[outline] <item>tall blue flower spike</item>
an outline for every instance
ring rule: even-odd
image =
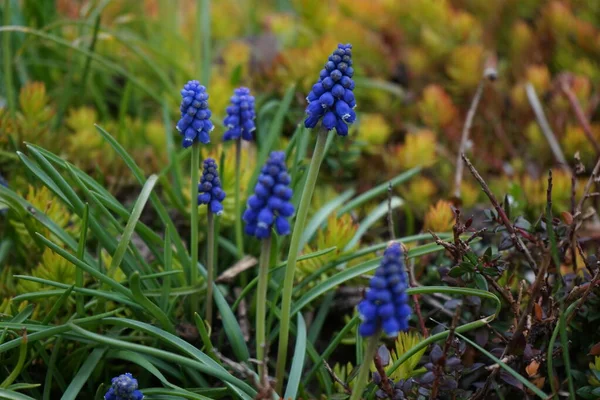
[[[406,290],[408,285],[401,246],[397,243],[392,243],[385,251],[380,265],[375,272],[375,276],[371,279],[365,299],[360,302],[358,309],[362,322],[359,328],[359,333],[364,337],[373,336],[380,328],[389,336],[396,337],[399,331],[408,331],[411,309],[408,304],[408,297]]]
[[[181,117],[176,126],[177,129],[183,136],[182,146],[186,148],[192,145],[196,141],[206,144],[210,142],[210,138],[209,133],[215,128],[210,120],[211,112],[208,107],[208,100],[209,96],[205,87],[201,85],[198,81],[192,80],[185,84],[184,88],[181,90],[182,102],[180,107]]]
[[[140,390],[138,390],[138,383],[131,373],[126,373],[112,379],[110,388],[103,398],[106,400],[143,400],[144,396]]]
[[[285,162],[285,153],[280,151],[274,151],[262,169],[253,195],[247,200],[247,208],[243,215],[243,220],[246,224],[245,229],[246,233],[259,239],[269,238],[273,225],[278,235],[288,235],[290,231],[290,225],[287,219],[294,214],[294,207],[290,201],[293,193],[289,185],[291,181]]]
[[[203,173],[198,188],[199,192],[198,199],[198,204],[207,204],[211,212],[217,215],[221,215],[223,212],[223,207],[222,202],[226,195],[222,188],[218,173],[218,168],[215,160],[211,158],[207,158],[203,163]]]
[[[234,94],[231,98],[231,105],[226,108],[227,116],[224,120],[224,124],[228,130],[224,134],[223,139],[224,141],[239,139],[241,138],[248,141],[254,140],[252,132],[256,129],[254,121],[255,117],[255,99],[250,93],[250,89],[243,87],[234,90]]]
[[[348,125],[353,123],[357,117],[354,111],[356,103],[353,91],[355,84],[352,78],[354,71],[352,67],[352,44],[340,44],[332,54],[322,70],[318,82],[314,84],[307,98],[309,103],[306,109],[307,116],[305,123],[305,128],[314,128],[322,118],[322,127],[328,130],[335,129],[339,136],[348,136]]]

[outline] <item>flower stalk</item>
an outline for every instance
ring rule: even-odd
[[[259,268],[256,307],[256,355],[258,362],[258,376],[263,377],[265,370],[265,356],[267,344],[266,343],[266,305],[267,297],[268,277],[270,261],[271,243],[271,236],[262,240],[262,243]]]
[[[378,347],[379,343],[380,331],[374,335],[370,336],[367,341],[367,347],[365,351],[363,361],[360,367],[357,379],[352,391],[351,395],[350,400],[358,400],[362,399],[362,395],[368,383],[371,361],[374,360]]]
[[[299,251],[300,240],[305,226],[308,213],[320,167],[324,158],[328,131],[325,129],[320,129],[318,133],[315,147],[301,199],[293,231],[288,255],[288,259],[285,270],[284,283],[282,294],[282,302],[277,364],[276,369],[277,392],[281,392],[283,385],[287,357],[291,312],[292,293],[296,264]]]
[[[244,255],[244,248],[242,228],[241,209],[240,187],[241,183],[241,139],[236,139],[235,169],[235,191],[234,195],[235,209],[235,228],[236,242],[238,254],[238,258],[241,259]]]
[[[200,154],[199,143],[195,141],[192,146],[191,163],[191,199],[190,218],[191,230],[190,234],[191,240],[190,246],[191,268],[189,272],[189,282],[190,286],[194,286],[197,282],[198,276],[197,261],[198,263],[198,205],[196,200],[198,196],[199,188],[198,189],[199,175]],[[194,293],[191,297],[191,303],[190,307],[191,315],[197,312],[198,296]]]
[[[208,227],[207,238],[207,286],[205,319],[212,327],[213,296],[214,266],[214,253],[215,245],[214,247],[215,227],[214,215],[209,208],[207,215],[207,223]]]

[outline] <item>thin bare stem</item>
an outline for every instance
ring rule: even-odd
[[[469,135],[477,108],[480,102],[482,96],[485,83],[485,78],[482,78],[480,81],[468,111],[462,132],[460,145],[457,157],[454,184],[454,196],[459,199],[461,195],[461,185],[463,174],[464,165],[461,156],[466,150]]]
[[[594,149],[597,155],[600,156],[600,145],[593,135],[590,124],[576,96],[573,91],[572,91],[567,79],[562,79],[561,81],[560,88],[567,98],[579,122],[583,129],[584,133]]]
[[[570,170],[561,148],[555,136],[545,115],[541,104],[532,84],[528,83],[526,86],[526,93],[531,106],[542,131],[547,140],[556,159],[564,169]]]

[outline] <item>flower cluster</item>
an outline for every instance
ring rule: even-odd
[[[106,400],[143,400],[144,396],[140,390],[138,390],[138,383],[131,373],[126,373],[114,378],[111,381],[112,384],[108,391],[103,398]]]
[[[222,189],[220,180],[218,174],[218,169],[215,160],[211,158],[206,158],[203,163],[203,173],[198,188],[199,192],[198,199],[198,204],[207,204],[210,212],[219,215],[221,215],[223,211],[223,207],[222,202],[226,195]]]
[[[224,120],[224,125],[228,128],[223,137],[224,141],[242,139],[250,141],[254,138],[252,132],[256,129],[254,121],[255,117],[255,104],[254,97],[250,94],[250,90],[244,86],[234,90],[234,94],[231,98],[231,105],[226,108],[227,117]]]
[[[213,130],[214,126],[210,120],[211,112],[208,107],[208,100],[209,96],[206,92],[206,88],[196,80],[192,80],[187,83],[181,91],[182,101],[180,108],[181,113],[181,117],[176,126],[177,130],[184,136],[182,144],[184,148],[191,146],[196,141],[206,144],[210,142],[210,138],[209,133]]]
[[[357,306],[362,320],[359,331],[362,336],[372,336],[381,328],[389,336],[397,336],[399,331],[408,331],[408,322],[412,311],[408,305],[408,296],[406,292],[407,284],[406,273],[404,269],[402,250],[398,243],[392,243],[385,251],[380,265],[371,281],[365,299]]]
[[[335,128],[338,135],[345,137],[348,133],[348,124],[352,124],[356,120],[356,115],[353,109],[356,105],[355,98],[353,92],[355,85],[352,79],[353,74],[352,61],[352,46],[348,44],[339,44],[321,71],[319,81],[312,88],[307,98],[309,104],[306,110],[308,116],[305,121],[305,127],[313,129],[322,118],[322,126],[328,130]]]
[[[290,233],[290,225],[287,219],[292,216],[295,210],[290,201],[292,194],[292,189],[288,187],[291,181],[285,163],[285,153],[280,151],[275,151],[270,154],[270,158],[262,169],[256,185],[254,193],[247,201],[247,208],[243,215],[243,219],[246,224],[245,229],[246,233],[260,239],[264,239],[269,237],[273,226],[279,235],[286,235]]]

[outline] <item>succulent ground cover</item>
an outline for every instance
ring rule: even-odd
[[[0,170],[0,399],[415,399],[600,398],[600,282],[598,197],[600,177],[599,53],[600,47],[600,2],[570,0],[330,0],[239,1],[235,0],[1,1]]]

